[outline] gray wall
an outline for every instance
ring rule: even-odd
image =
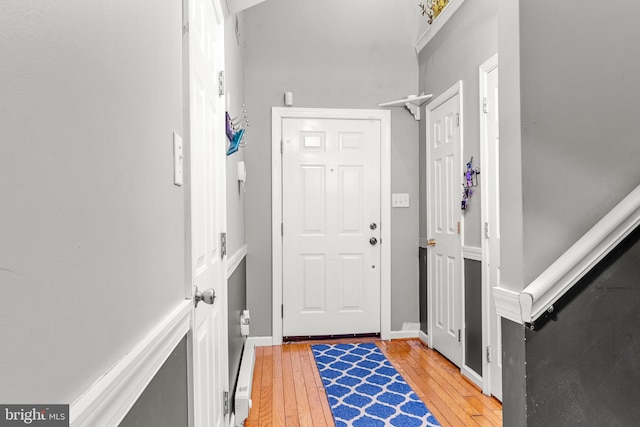
[[[473,155],[474,166],[478,166],[482,173],[482,161],[480,153],[479,130],[479,84],[478,67],[497,52],[497,0],[465,2],[421,52],[419,58],[420,92],[433,93],[434,99],[461,79],[463,83],[463,103],[464,135],[462,160],[465,164]],[[478,186],[470,200],[468,210],[464,212],[463,245],[481,247],[480,219],[481,207],[480,201],[482,188]],[[429,238],[427,234],[426,167],[426,120],[420,121],[420,151],[419,155],[420,165],[420,236],[423,241]]]
[[[524,271],[525,283],[529,283],[577,240],[625,196],[640,183],[640,145],[638,138],[637,114],[640,109],[640,49],[640,30],[635,19],[640,13],[640,3],[630,0],[619,1],[610,11],[611,16],[604,21],[596,0],[571,0],[558,3],[547,0],[535,3],[520,1],[520,41],[521,67],[523,214]]]
[[[640,4],[630,0],[617,2],[604,20],[597,1],[531,2],[509,2],[502,0],[500,4],[501,153],[502,285],[519,291],[552,263],[640,182],[640,170],[637,166],[640,150],[637,138],[636,114],[640,106],[637,94],[640,88],[640,46],[635,42],[640,36],[634,17],[640,12]],[[504,384],[520,389],[525,382],[524,367],[546,360],[551,367],[562,360],[549,360],[527,339],[525,359],[519,361],[522,365],[503,369]],[[605,313],[622,310],[621,315],[628,315],[623,306],[612,303],[601,307],[601,300],[596,298],[585,301],[577,322],[595,325],[595,318],[606,319]],[[576,363],[562,378],[563,383],[558,385],[567,395],[591,395],[593,384],[575,382],[581,365]],[[527,382],[527,415],[535,416],[535,403],[547,398],[551,391]],[[595,347],[592,336],[577,344],[585,354],[596,350],[606,359],[615,355],[615,347]],[[505,421],[516,413],[523,421],[524,402],[505,397],[504,405]],[[504,328],[503,343],[509,357],[508,343],[524,339],[520,330]],[[583,410],[588,403],[582,398],[564,402],[572,408],[567,412]],[[559,320],[558,327],[568,334],[572,328],[572,321]],[[634,378],[637,372],[621,365],[622,372]],[[544,425],[533,417],[530,425]],[[588,314],[597,307],[601,316]],[[622,416],[636,415],[630,410]],[[625,288],[624,282],[615,284]],[[615,425],[615,418],[607,421]]]
[[[150,13],[149,2],[136,0],[69,0],[65,2],[6,0],[0,4],[1,52],[0,106],[2,151],[0,158],[0,339],[4,344],[0,358],[0,401],[8,403],[36,402],[71,403],[136,344],[184,298],[184,190],[173,185],[172,132],[183,132],[181,0],[158,0]]]
[[[565,425],[608,426],[629,426],[640,425],[640,407],[637,402],[640,391],[640,366],[637,359],[640,354],[640,264],[640,229],[637,229],[588,275],[575,286],[581,291],[569,301],[554,305],[559,310],[554,310],[555,318],[534,331],[526,330],[527,382],[527,426]]]
[[[270,0],[246,11],[245,93],[252,126],[250,148],[246,153],[248,176],[247,191],[248,291],[248,304],[252,314],[252,335],[271,335],[272,302],[271,263],[271,106],[283,106],[283,92],[293,90],[295,107],[376,108],[379,103],[394,100],[417,92],[417,71],[415,53],[412,47],[417,35],[417,23],[421,18],[413,1],[379,0],[373,7],[370,1],[360,0],[348,1]],[[400,330],[404,322],[418,322],[418,124],[409,113],[398,107],[392,110],[392,192],[409,193],[411,208],[392,210],[392,330]]]
[[[225,21],[225,92],[230,117],[242,116],[242,106],[244,102],[244,13],[229,15]],[[235,253],[246,244],[245,231],[245,193],[238,180],[237,165],[239,161],[244,161],[245,153],[249,146],[241,147],[236,153],[226,157],[227,187],[227,248],[229,257]],[[246,136],[247,140],[251,140],[251,134],[247,128]]]
[[[186,335],[176,347],[172,353],[164,363],[120,424],[119,427],[168,427],[187,426],[189,421],[188,382],[187,384],[188,364],[187,339]]]

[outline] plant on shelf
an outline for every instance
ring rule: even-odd
[[[421,3],[418,5],[421,10],[421,14],[427,17],[428,23],[432,24],[433,22],[438,16],[449,2],[449,0],[428,0],[424,3]]]

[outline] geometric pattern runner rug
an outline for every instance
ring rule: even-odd
[[[336,427],[383,427],[387,426],[406,427],[441,426],[420,399],[374,343],[361,343],[357,344],[312,345],[313,354],[326,391]]]

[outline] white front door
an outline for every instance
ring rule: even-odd
[[[501,323],[496,311],[495,301],[493,295],[492,288],[498,286],[500,282],[500,235],[499,202],[499,123],[498,96],[498,68],[496,67],[486,74],[486,157],[483,163],[483,171],[486,175],[488,213],[485,228],[485,237],[488,250],[487,261],[488,279],[490,361],[490,393],[502,401],[502,362]]]
[[[226,305],[226,274],[221,244],[221,234],[225,229],[225,152],[224,103],[218,92],[216,75],[223,69],[223,31],[221,10],[215,8],[211,0],[188,0],[188,13],[189,79],[189,162],[190,170],[188,191],[190,214],[188,218],[189,224],[190,275],[194,294],[196,286],[201,292],[212,289],[216,297],[211,306],[201,301],[194,310],[192,338],[194,427],[221,427],[227,424],[223,406],[224,391],[228,391]]]
[[[431,322],[430,329],[432,346],[459,367],[461,360],[461,329],[462,309],[461,272],[461,238],[460,233],[462,181],[460,122],[460,93],[456,94],[443,101],[438,99],[434,101],[434,109],[429,113],[427,142],[428,146],[428,235],[430,239],[427,270],[430,299]]]
[[[380,182],[380,160],[381,126],[377,120],[319,119],[285,118],[283,122],[282,187],[283,241],[283,333],[284,337],[377,333],[381,331],[380,303],[381,265],[380,243],[381,217]]]

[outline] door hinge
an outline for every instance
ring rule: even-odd
[[[457,223],[457,234],[460,235],[461,233],[461,223],[459,220]]]
[[[489,231],[489,223],[487,222],[485,222],[484,226],[485,238],[488,239],[489,239],[490,236]]]
[[[487,363],[490,363],[491,361],[491,359],[490,346],[487,346],[486,349],[486,357]]]
[[[229,393],[228,391],[224,391],[223,394],[223,407],[224,415],[230,414],[229,413]]]
[[[487,99],[485,96],[483,99],[483,113],[488,113]]]
[[[221,242],[221,257],[224,257],[227,253],[227,234],[226,232],[222,232],[220,236]]]
[[[281,236],[283,236],[283,234],[284,228],[283,223],[281,223]]]
[[[280,149],[281,153],[282,155],[283,153],[283,140],[281,139]]]
[[[461,329],[458,329],[458,342],[461,342]]]
[[[456,115],[456,122],[458,128],[460,125],[460,115],[458,112]]]
[[[285,305],[281,304],[281,318],[285,317],[284,316],[284,306]]]
[[[224,79],[224,71],[220,71],[218,74],[218,83],[219,95],[221,96],[225,94]]]
[[[189,22],[188,22],[183,25],[183,35],[188,34],[189,34]]]

